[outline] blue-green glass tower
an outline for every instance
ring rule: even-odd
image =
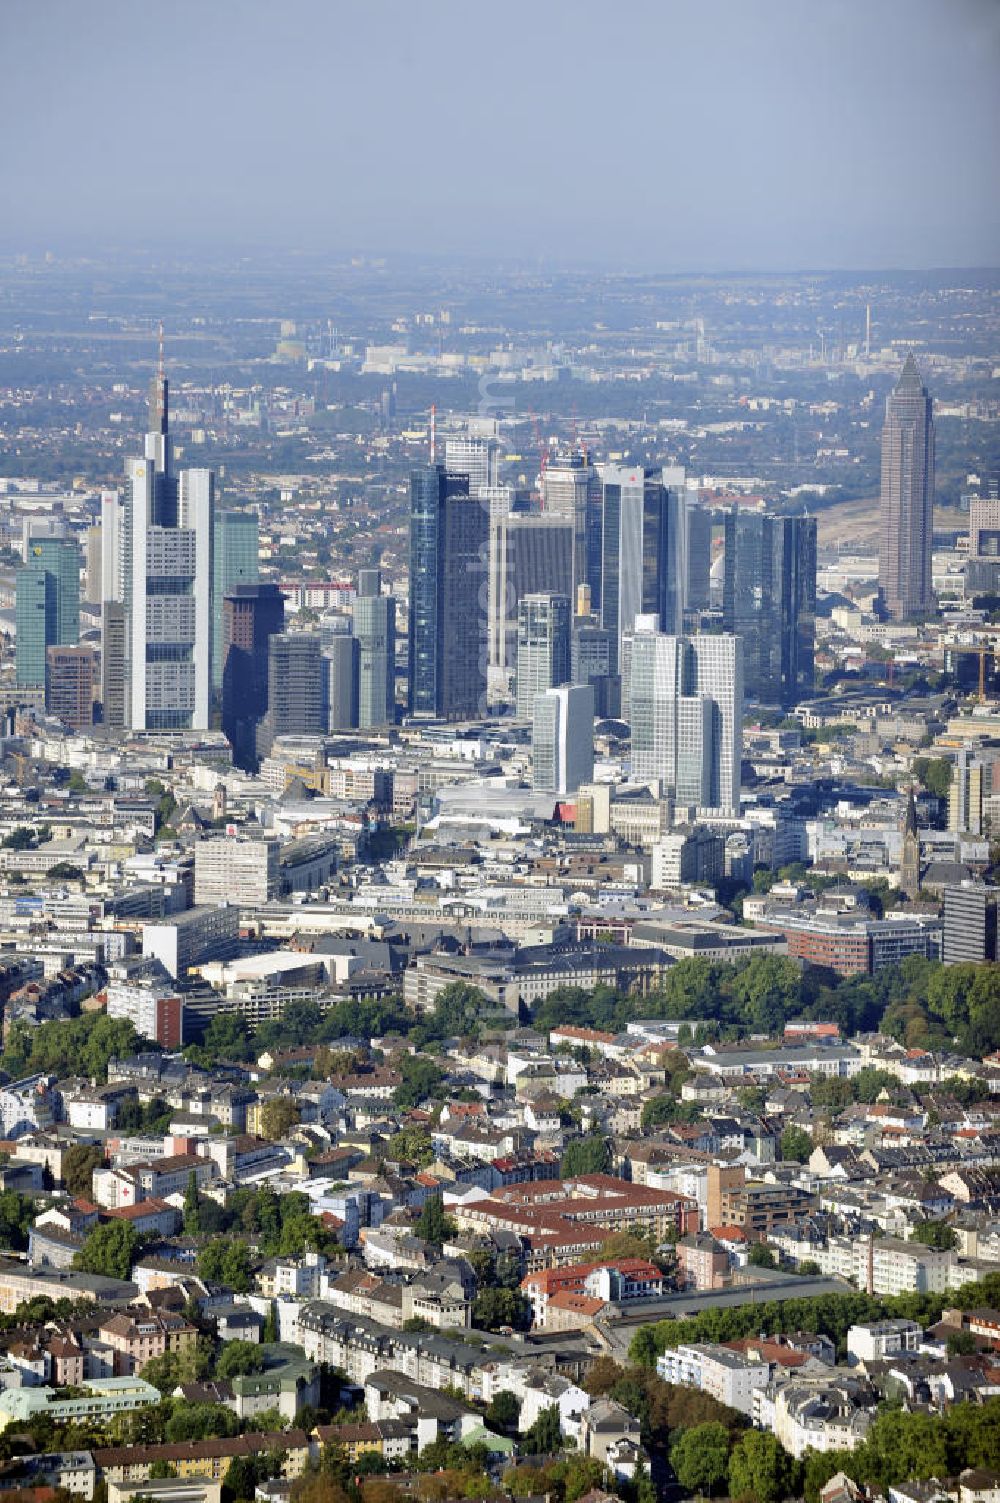
[[[55,642],[56,598],[55,580],[51,573],[37,562],[27,565],[18,571],[16,579],[16,683],[19,688],[41,687],[45,684],[46,648]]]
[[[221,693],[223,683],[224,643],[223,603],[226,595],[235,585],[259,583],[259,518],[252,512],[228,509],[217,512],[215,520],[213,574],[213,623],[211,657],[211,678],[213,690],[217,695]]]
[[[16,575],[16,680],[18,687],[45,685],[46,647],[75,645],[79,639],[79,550],[74,539],[44,537],[32,539],[27,562]]]

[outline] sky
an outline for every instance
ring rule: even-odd
[[[408,254],[666,271],[995,266],[1000,260],[1000,0],[492,0],[4,0],[0,0],[0,247],[17,251],[156,247],[191,253],[268,249],[393,256]]]

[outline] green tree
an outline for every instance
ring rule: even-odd
[[[141,1239],[131,1224],[125,1221],[117,1220],[106,1224],[96,1226],[88,1235],[81,1249],[74,1257],[74,1266],[85,1271],[115,1279],[127,1280],[141,1244]]]
[[[562,1178],[568,1178],[579,1175],[608,1172],[612,1165],[611,1149],[607,1138],[597,1133],[591,1133],[584,1137],[571,1140],[566,1146],[561,1160],[560,1171]]]
[[[912,762],[912,771],[925,788],[936,797],[943,799],[947,798],[952,781],[953,765],[950,759],[946,757],[933,758],[919,757]]]
[[[421,1102],[440,1096],[445,1074],[429,1057],[417,1054],[404,1056],[400,1063],[401,1084],[394,1091],[393,1097],[395,1105],[408,1109],[418,1106]]]
[[[772,1269],[776,1266],[776,1260],[773,1251],[765,1244],[761,1242],[755,1242],[751,1248],[748,1257],[749,1264],[754,1267]]]
[[[506,1289],[486,1288],[480,1290],[475,1297],[472,1308],[472,1324],[480,1329],[495,1331],[508,1325],[516,1330],[527,1330],[531,1325],[531,1304],[518,1292]]]
[[[72,1145],[63,1153],[62,1168],[62,1181],[68,1193],[75,1198],[91,1198],[93,1193],[92,1182],[93,1171],[104,1163],[104,1154],[102,1148],[97,1145],[77,1143]]]
[[[756,1503],[779,1503],[795,1488],[795,1463],[772,1434],[750,1429],[741,1437],[733,1448],[728,1467],[728,1486],[732,1498],[753,1498]]]
[[[500,1390],[494,1396],[486,1412],[485,1419],[486,1425],[503,1434],[516,1433],[518,1425],[521,1404],[516,1395],[507,1390]]]
[[[256,1343],[242,1340],[235,1340],[224,1343],[215,1364],[215,1376],[224,1379],[258,1373],[264,1370],[265,1363],[263,1354]]]
[[[197,1260],[198,1270],[202,1277],[212,1282],[220,1283],[238,1293],[248,1292],[250,1285],[251,1262],[250,1251],[246,1244],[238,1239],[221,1237],[213,1239],[200,1250]]]
[[[783,1130],[780,1141],[781,1157],[783,1161],[803,1163],[807,1162],[812,1152],[813,1145],[809,1132],[795,1124],[791,1124]]]
[[[683,1431],[670,1452],[671,1464],[681,1486],[692,1492],[701,1492],[711,1496],[714,1491],[727,1477],[729,1457],[729,1434],[722,1424],[710,1422]]]
[[[439,1195],[427,1198],[413,1229],[417,1236],[434,1245],[441,1246],[445,1240],[455,1235],[457,1230],[454,1221],[445,1214],[443,1207],[443,1198]]]
[[[188,1176],[184,1199],[183,1212],[183,1228],[186,1236],[198,1236],[201,1232],[200,1200],[198,1192],[196,1172],[192,1170]]]
[[[521,1438],[521,1449],[525,1454],[548,1455],[558,1452],[564,1447],[558,1405],[551,1405],[541,1410],[533,1423]]]
[[[410,1164],[419,1169],[424,1168],[433,1162],[434,1152],[431,1135],[425,1128],[409,1127],[401,1130],[393,1136],[389,1145],[392,1158]]]
[[[926,1220],[915,1223],[910,1234],[910,1240],[919,1242],[928,1247],[940,1250],[952,1250],[958,1245],[958,1235],[955,1229],[944,1221],[934,1220]]]
[[[261,1107],[260,1114],[261,1136],[271,1141],[281,1141],[300,1120],[300,1111],[294,1100],[287,1096],[275,1096],[266,1101]]]

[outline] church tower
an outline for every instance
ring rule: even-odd
[[[906,815],[904,825],[899,887],[911,900],[917,897],[920,885],[920,849],[915,800],[912,785],[908,793]]]

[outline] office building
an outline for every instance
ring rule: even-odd
[[[194,854],[194,902],[196,906],[218,904],[233,900],[233,895],[238,894],[240,903],[263,904],[279,896],[279,866],[280,842],[275,838],[248,838],[221,836],[196,842]]]
[[[107,1017],[130,1020],[141,1038],[156,1042],[165,1049],[179,1049],[184,1041],[184,1012],[183,999],[171,984],[169,976],[158,961],[141,959],[119,964],[112,968],[107,987]]]
[[[710,606],[710,583],[713,519],[711,511],[697,504],[688,504],[687,509],[687,575],[686,608],[692,611],[707,610]]]
[[[145,959],[157,959],[174,980],[184,977],[188,969],[205,961],[228,958],[236,952],[239,942],[239,908],[234,901],[229,905],[193,908],[170,918],[142,924],[142,954]]]
[[[997,905],[998,889],[981,883],[966,881],[958,885],[945,888],[943,895],[943,922],[942,959],[944,964],[980,963],[997,960]]]
[[[411,474],[410,577],[408,692],[410,714],[447,720],[475,718],[484,712],[486,697],[489,511],[483,502],[469,495],[469,476],[452,473],[436,463]]]
[[[268,645],[271,638],[284,629],[284,597],[273,583],[236,584],[227,593],[223,602],[222,728],[233,749],[234,760],[238,766],[250,771],[256,767],[256,730],[268,709]]]
[[[45,702],[47,711],[73,730],[82,731],[89,729],[93,725],[96,681],[96,654],[90,647],[78,646],[51,646],[46,649]]]
[[[531,719],[536,696],[552,688],[570,682],[570,605],[567,596],[548,594],[529,594],[521,599],[518,609],[518,636],[516,682],[516,704],[518,718]]]
[[[585,584],[590,590],[591,608],[597,610],[600,605],[601,577],[601,523],[602,493],[601,480],[586,454],[578,452],[563,456],[550,456],[542,477],[542,502],[544,515],[571,520],[573,525],[573,580],[570,598],[575,599],[577,590]]]
[[[1000,483],[994,478],[980,483],[980,491],[969,495],[969,547],[965,578],[966,595],[995,594],[1000,588]]]
[[[449,473],[462,474],[468,477],[470,495],[478,497],[482,488],[494,488],[498,486],[500,443],[495,433],[475,434],[471,432],[467,435],[447,437],[445,444],[445,468]]]
[[[816,523],[813,518],[776,516],[734,507],[725,517],[723,621],[725,630],[743,639],[744,693],[763,703],[791,707],[812,695],[814,687],[816,587]]]
[[[573,598],[574,562],[574,529],[572,520],[561,514],[511,512],[491,523],[489,598],[489,659],[491,667],[506,670],[514,667],[516,662],[516,638],[519,602],[525,595],[545,593]]]
[[[99,607],[102,600],[103,535],[100,524],[94,524],[87,529],[85,540],[85,576],[84,599],[87,604]]]
[[[743,699],[740,642],[731,635],[675,637],[654,630],[655,618],[640,618],[632,642],[630,697],[633,779],[654,781],[679,804],[736,811],[740,805],[741,724]]]
[[[595,693],[595,714],[599,719],[618,715],[620,708],[620,682],[612,662],[612,634],[595,622],[578,620],[571,633],[571,662],[570,681],[575,684],[591,684]]]
[[[208,469],[188,470],[176,478],[168,425],[168,384],[161,371],[151,386],[151,422],[143,457],[126,460],[126,482],[122,496],[102,496],[103,563],[102,568],[103,607],[121,603],[125,618],[124,688],[124,722],[131,730],[201,730],[209,727],[210,700],[214,521],[214,477]],[[106,618],[114,625],[115,613]]]
[[[215,514],[214,529],[212,614],[212,691],[215,698],[221,694],[225,651],[224,602],[226,594],[237,584],[253,584],[259,581],[259,523],[256,513],[232,509],[218,509]]]
[[[281,633],[270,636],[268,643],[268,709],[258,729],[257,752],[262,757],[269,754],[275,738],[284,735],[323,735],[326,730],[326,701],[325,666],[319,636],[305,633]]]
[[[112,730],[123,730],[127,722],[127,675],[126,652],[127,624],[124,606],[118,601],[107,601],[102,604],[101,647],[101,682],[100,693],[102,722]]]
[[[987,802],[1000,786],[1000,758],[988,751],[977,753],[964,748],[955,754],[948,794],[948,829],[958,834],[984,835],[987,828],[986,814]]]
[[[15,604],[16,639],[15,649],[16,683],[18,688],[44,688],[47,648],[56,641],[55,578],[42,564],[35,562],[17,570]]]
[[[395,602],[391,595],[382,594],[380,572],[376,569],[359,570],[357,593],[353,608],[353,633],[358,649],[358,727],[365,729],[394,724],[396,711],[395,687],[396,633]]]
[[[568,796],[593,778],[594,758],[593,734],[594,714],[594,695],[591,685],[563,685],[549,690],[535,697],[532,721],[532,749],[533,787],[536,791]]]
[[[64,537],[31,535],[27,548],[27,563],[17,571],[15,582],[16,682],[18,687],[44,687],[46,679],[46,652],[49,646],[74,646],[79,640],[79,552],[75,541]]]
[[[932,548],[935,450],[932,403],[911,353],[893,391],[887,399],[882,439],[880,514],[879,585],[882,608],[891,620],[907,620],[933,610],[932,573]]]
[[[359,642],[350,629],[351,622],[344,622],[346,630],[332,633],[324,652],[326,684],[327,731],[340,732],[358,728],[359,721],[360,653]]]
[[[608,466],[603,468],[603,506],[601,612],[602,625],[613,635],[616,669],[621,672],[624,636],[633,631],[639,615],[655,615],[659,629],[674,634],[682,632],[687,578],[686,546],[687,538],[685,493],[664,487],[661,472]]]

